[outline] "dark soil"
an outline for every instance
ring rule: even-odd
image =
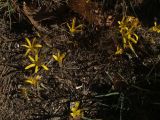
[[[71,118],[70,113],[70,102],[80,101],[80,107],[83,111],[84,115],[82,119],[91,120],[156,120],[160,119],[160,68],[160,33],[147,31],[153,25],[154,21],[160,22],[160,0],[90,0],[87,4],[85,0],[33,0],[32,2],[15,0],[7,0],[15,12],[10,11],[8,6],[4,6],[7,1],[0,1],[0,15],[0,120],[79,120]],[[140,39],[137,44],[133,46],[138,56],[137,58],[130,50],[126,50],[122,55],[115,55],[117,40],[122,38],[118,30],[118,26],[117,21],[122,20],[123,14],[137,17],[140,21],[142,27],[136,31]],[[39,88],[29,85],[24,82],[26,77],[34,74],[34,69],[25,70],[25,68],[30,62],[25,55],[26,50],[20,45],[26,44],[25,37],[31,39],[36,38],[38,43],[44,47],[38,53],[43,62],[47,63],[48,71],[41,69],[36,73],[43,78],[39,83]],[[68,29],[66,23],[71,23],[74,17],[76,17],[76,24],[81,24],[85,25],[82,32],[72,35]],[[57,50],[66,53],[62,67],[52,58],[52,55],[57,53]],[[28,93],[24,96],[22,89],[27,89]],[[111,24],[106,23],[108,19]],[[37,33],[41,34],[38,37]]]

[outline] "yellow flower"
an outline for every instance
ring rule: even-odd
[[[118,21],[119,26],[120,30],[120,33],[124,33],[123,32],[128,30],[127,24],[126,24],[124,16],[121,21]]]
[[[77,33],[82,31],[82,29],[83,25],[81,24],[77,26],[75,26],[76,18],[73,18],[71,26],[67,23],[67,25],[69,29],[69,30],[71,33],[72,34]]]
[[[29,58],[32,63],[32,64],[29,65],[25,67],[26,70],[31,68],[34,67],[35,67],[35,73],[39,72],[38,71],[38,68],[41,67],[45,68],[43,69],[45,70],[49,70],[47,66],[41,63],[41,62],[38,58],[38,54],[35,55],[35,60],[33,57],[29,56],[28,55]]]
[[[34,86],[36,86],[38,82],[41,78],[42,77],[38,75],[33,77],[32,76],[28,77],[25,81],[25,82],[30,84]]]
[[[63,59],[65,58],[66,53],[62,53],[61,55],[59,50],[57,54],[58,55],[53,55],[53,58],[58,62],[60,67],[62,66]]]
[[[74,101],[76,102],[71,102],[70,104],[70,108],[72,112],[78,110],[80,103],[79,101]]]
[[[130,16],[125,16],[127,17],[123,17],[121,21],[118,21],[119,27],[120,29],[119,30],[122,36],[122,41],[123,39],[122,44],[123,42],[123,48],[118,48],[117,46],[117,52],[114,54],[121,54],[123,50],[123,49],[130,48],[131,50],[136,56],[137,58],[137,54],[136,54],[134,49],[132,45],[132,43],[137,44],[138,40],[139,39],[137,34],[133,32],[140,26],[139,23],[139,22],[137,18]]]
[[[83,113],[81,109],[79,109],[80,102],[78,101],[70,103],[70,108],[71,112],[70,115],[74,118],[72,119],[81,118],[83,117]]]
[[[43,46],[39,44],[36,44],[35,42],[36,38],[33,38],[32,44],[31,41],[26,37],[25,39],[28,44],[29,45],[20,45],[22,46],[26,48],[27,48],[27,50],[25,54],[25,56],[29,54],[30,52],[34,52],[32,53],[37,52],[37,48],[41,48]]]
[[[115,55],[118,55],[123,53],[123,49],[119,47],[121,46],[118,45],[117,48],[117,52],[116,50]]]
[[[157,25],[157,22],[155,20],[154,24],[155,25],[148,30],[151,31],[155,32],[160,33],[160,25]]]
[[[80,109],[78,110],[77,110],[69,114],[74,118],[72,119],[74,119],[83,117],[82,116],[82,114]]]

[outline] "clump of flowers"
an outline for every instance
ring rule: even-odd
[[[25,55],[26,56],[31,52],[33,53],[37,53],[37,48],[41,48],[42,46],[42,45],[35,43],[36,38],[33,38],[33,39],[32,43],[30,39],[29,41],[29,38],[26,37],[25,39],[28,45],[24,44],[20,46],[22,46],[26,48],[27,49]]]
[[[79,119],[83,117],[83,113],[81,109],[79,109],[80,103],[79,101],[74,101],[76,102],[71,102],[70,104],[70,108],[71,112],[70,115],[71,115],[73,119]]]
[[[47,71],[50,69],[46,66],[54,59],[59,65],[61,69],[62,67],[63,61],[66,55],[66,53],[62,53],[58,50],[57,49],[57,53],[52,55],[53,58],[48,62],[47,63],[42,61],[41,57],[39,57],[41,52],[40,49],[43,46],[40,44],[35,42],[38,37],[41,37],[39,33],[37,33],[37,35],[33,37],[32,41],[27,37],[25,38],[26,42],[26,44],[20,45],[26,48],[25,57],[26,55],[29,60],[30,64],[29,63],[26,67],[25,65],[25,70],[27,70],[33,68],[34,70],[30,76],[25,78],[24,82],[26,86],[27,84],[31,85],[26,87],[21,88],[21,92],[24,97],[28,99],[26,100],[30,100],[30,97],[36,96],[35,92],[33,91],[38,90],[39,90],[40,86],[39,86],[40,84],[39,83],[41,79],[41,75],[37,73],[41,67],[42,69]],[[81,27],[79,26],[75,27],[75,20],[74,20],[70,29],[72,33],[78,32],[78,29]],[[73,116],[78,116],[80,111],[78,110],[74,111],[73,109]],[[39,91],[36,93],[39,94]],[[41,83],[42,87],[45,87],[42,85]]]
[[[39,60],[38,54],[35,55],[35,60],[33,57],[29,56],[28,57],[32,63],[24,68],[26,69],[26,70],[31,68],[34,67],[35,67],[35,73],[37,73],[39,69],[39,67],[43,67],[44,70],[49,70],[48,67]]]
[[[118,21],[119,27],[119,32],[121,33],[122,37],[122,46],[121,48],[119,44],[117,47],[117,50],[115,54],[122,54],[124,50],[129,48],[136,56],[137,58],[137,55],[132,45],[133,44],[137,44],[139,38],[137,34],[135,32],[137,29],[138,28],[140,27],[139,20],[136,18],[132,16],[127,16],[123,17],[121,21]]]
[[[39,33],[37,33],[36,36],[33,37],[32,42],[27,36],[25,39],[27,44],[20,45],[26,48],[27,49],[25,55],[26,56],[28,57],[31,63],[27,66],[26,65],[25,70],[27,70],[31,68],[34,68],[34,73],[32,73],[29,77],[25,77],[25,81],[24,81],[25,83],[35,87],[38,88],[40,87],[38,86],[41,79],[41,77],[42,76],[38,75],[39,68],[42,67],[45,71],[46,69],[46,71],[50,69],[46,66],[46,64],[42,62],[41,58],[38,56],[39,52],[39,48],[42,48],[42,45],[38,43],[36,43],[36,41],[37,37],[41,37]],[[34,89],[30,89],[29,87],[24,87],[21,89],[21,93],[29,100],[31,100],[28,98],[36,94],[33,94],[32,91]],[[35,57],[32,57],[33,56]]]

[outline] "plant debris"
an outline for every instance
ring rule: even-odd
[[[154,120],[159,118],[160,104],[160,38],[160,2],[157,0],[152,1],[146,0],[55,0],[34,0],[30,1],[24,0],[1,0],[0,3],[0,90],[0,120],[119,120]]]

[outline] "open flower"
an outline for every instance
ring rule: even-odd
[[[74,118],[72,119],[81,118],[83,117],[83,113],[81,109],[79,109],[80,102],[78,101],[74,102],[71,102],[70,104],[70,108],[71,112],[70,115]]]
[[[34,67],[35,67],[35,73],[37,73],[39,68],[39,67],[43,67],[45,71],[46,70],[49,70],[47,66],[41,63],[41,62],[38,58],[38,54],[35,55],[35,60],[33,57],[29,56],[28,56],[30,60],[30,61],[33,63],[25,67],[26,70],[31,68]]]
[[[36,38],[33,38],[32,44],[31,41],[26,37],[25,39],[28,45],[24,44],[25,45],[20,45],[22,46],[26,48],[27,48],[25,55],[26,57],[31,51],[32,53],[37,52],[37,48],[41,48],[43,46],[39,44],[36,44],[35,42]]]
[[[59,50],[57,54],[58,55],[53,55],[53,58],[58,62],[60,67],[62,66],[63,59],[65,58],[66,53],[62,53],[62,55]]]
[[[36,86],[41,78],[42,77],[38,75],[36,76],[32,77],[34,76],[26,77],[28,78],[24,81],[27,83],[32,84],[30,85]]]
[[[76,18],[73,18],[71,26],[67,23],[67,25],[69,29],[69,30],[71,33],[72,34],[77,33],[82,31],[82,29],[83,25],[81,24],[77,26],[75,26],[76,22],[75,24],[76,21]]]

